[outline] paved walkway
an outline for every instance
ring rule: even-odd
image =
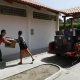
[[[5,68],[1,69],[0,70],[0,80],[13,75],[16,74],[17,74],[24,71],[32,68],[42,64],[46,64],[43,62],[41,62],[41,58],[42,60],[43,58],[53,56],[53,54],[49,54],[46,52],[32,56],[36,59],[35,60],[32,65],[31,62],[32,62],[30,57],[27,57],[23,58],[23,64],[21,65],[17,65],[17,64],[19,61],[19,59],[7,62],[6,61],[6,65]]]
[[[34,55],[33,58],[34,56],[35,60],[33,64],[31,64],[31,59],[32,58],[28,57],[23,58],[23,64],[21,65],[17,65],[17,64],[19,61],[19,59],[7,62],[6,61],[6,65],[5,68],[1,69],[0,70],[0,80],[13,75],[16,74],[17,74],[24,71],[32,68],[42,64],[45,64],[45,62],[40,61],[44,58],[53,56],[53,54],[49,54],[46,52],[43,53]],[[51,80],[80,80],[80,63],[77,64],[67,69],[62,69],[62,72],[60,76],[54,79]]]
[[[56,80],[80,80],[80,63],[77,64],[67,70],[63,71],[62,75],[55,79]]]

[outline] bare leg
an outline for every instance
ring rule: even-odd
[[[34,60],[34,59],[29,49],[27,47],[27,50],[30,55],[32,59],[33,62]]]
[[[20,62],[22,62],[22,53],[20,51]]]
[[[20,50],[20,62],[18,63],[19,65],[22,64],[22,54]]]

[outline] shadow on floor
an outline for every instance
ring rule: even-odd
[[[19,65],[18,63],[10,65],[7,65],[6,67],[6,62],[1,62],[0,65],[0,69],[6,69],[4,68],[14,67]],[[33,64],[33,62],[29,62],[31,63],[24,63],[20,65],[22,65],[29,64]]]
[[[4,68],[13,67],[20,65],[18,64],[19,63],[11,65],[5,66],[3,66]],[[30,64],[34,64],[32,62],[30,63],[25,63],[21,64],[21,65]]]
[[[73,58],[61,56],[50,56],[52,57],[47,57],[43,59],[42,58],[42,62],[51,63],[56,64],[62,67],[63,68],[68,68],[78,63],[79,63],[80,59],[80,58]]]
[[[6,62],[7,62],[19,59],[19,53],[15,53],[15,54],[4,56],[3,57],[3,62],[0,63],[0,69],[8,68],[9,67],[13,67],[18,65],[18,63],[16,64],[11,65],[7,66],[6,67]],[[39,49],[32,51],[31,50],[32,55],[40,54],[46,52],[47,50],[47,48],[42,48],[44,49]],[[24,63],[21,65],[30,64],[34,64],[32,62],[30,63]],[[31,55],[28,54],[26,55],[22,56],[24,57],[27,57]]]
[[[4,56],[3,55],[3,60],[6,62],[19,59],[19,53],[15,53],[10,55]],[[40,48],[42,49],[38,49],[31,51],[32,55],[40,54],[46,52],[47,52],[47,48]],[[26,54],[22,57],[29,57],[31,55],[28,54]]]

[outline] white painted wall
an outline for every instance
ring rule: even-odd
[[[55,30],[56,25],[55,21],[48,20],[44,20],[34,19],[33,18],[32,22],[31,26],[32,24],[31,28],[34,29],[34,35],[31,35],[31,49],[35,49],[48,47],[49,42],[54,40]]]
[[[17,38],[17,32],[20,30],[24,31],[23,32],[23,36],[25,37],[26,43],[28,40],[27,41],[28,37],[27,39],[28,34],[27,31],[28,33],[27,24],[27,18],[14,16],[2,15],[0,15],[0,31],[2,29],[6,29],[7,33],[6,37]],[[5,48],[4,45],[0,45],[3,47],[1,47],[2,49],[3,55],[7,54],[11,54],[19,52],[19,47],[20,46],[16,45],[16,48],[11,49],[13,48]]]
[[[14,7],[22,8],[27,10],[27,17],[12,16],[10,15],[1,15],[0,13],[0,31],[1,29],[5,29],[7,30],[7,34],[6,36],[8,37],[17,38],[17,34],[18,30],[22,30],[23,31],[23,35],[26,41],[26,42],[31,50],[37,49],[41,48],[48,47],[49,42],[54,40],[55,31],[58,29],[57,21],[49,20],[33,19],[33,11],[42,12],[40,13],[45,13],[58,16],[57,14],[50,12],[44,9],[38,10],[35,9],[31,7],[24,5],[16,3],[10,4],[3,1],[0,1],[0,5],[6,5]],[[5,48],[4,44],[2,44],[1,47],[3,55],[3,56],[6,55],[17,53],[19,52],[19,48],[18,44],[16,44],[16,48]],[[34,29],[34,35],[31,35],[31,29]]]
[[[57,23],[59,22],[52,20],[46,20],[38,19],[34,19],[32,15],[33,14],[33,10],[34,11],[47,14],[59,16],[57,14],[50,12],[44,9],[38,10],[37,10],[33,8],[30,8],[30,6],[28,12],[30,12],[29,17],[30,15],[29,20],[30,18],[29,23],[29,45],[31,50],[42,48],[48,47],[49,42],[54,41],[55,32],[58,28],[58,27]],[[31,35],[30,30],[33,29],[34,29],[34,35]]]

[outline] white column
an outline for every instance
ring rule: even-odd
[[[59,14],[57,17],[57,30],[59,30]]]
[[[31,48],[31,33],[30,35],[31,31],[30,33],[31,28],[32,18],[33,14],[32,16],[32,10],[28,5],[27,7],[27,12],[28,24],[28,46],[30,50]]]

